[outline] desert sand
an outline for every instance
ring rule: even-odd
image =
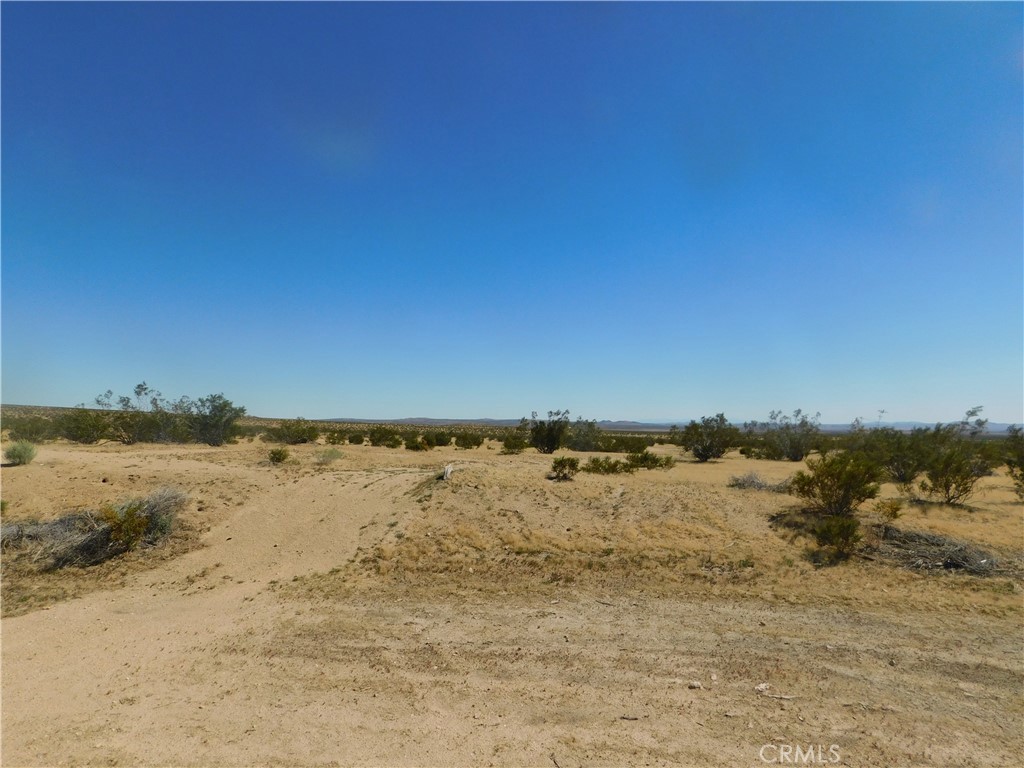
[[[933,505],[912,506],[896,524],[941,533],[985,547],[998,557],[1002,570],[990,577],[908,570],[879,558],[856,557],[839,566],[816,568],[805,557],[808,542],[771,527],[770,516],[799,503],[787,495],[728,488],[728,478],[752,471],[783,481],[801,465],[747,460],[737,454],[703,466],[682,459],[672,468],[619,476],[578,475],[571,483],[546,480],[551,458],[533,453],[503,456],[494,442],[473,450],[440,449],[422,452],[342,445],[343,457],[323,467],[313,461],[323,446],[292,446],[290,463],[271,465],[259,440],[221,447],[44,444],[33,464],[2,469],[5,522],[49,517],[174,486],[190,494],[178,531],[168,542],[101,565],[35,576],[5,572],[2,632],[2,765],[197,765],[555,766],[610,765],[756,766],[779,763],[797,746],[817,764],[852,766],[1011,766],[1024,760],[1024,644],[1021,570],[1024,516],[1003,474],[986,479],[970,510]],[[455,470],[447,483],[436,476],[450,462]]]

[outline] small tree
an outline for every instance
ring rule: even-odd
[[[530,423],[530,444],[543,454],[551,454],[563,446],[569,427],[569,410],[548,411],[548,420],[538,420],[536,412],[533,412]]]
[[[880,469],[861,453],[844,451],[829,453],[816,459],[807,459],[806,464],[809,471],[798,471],[791,481],[791,492],[809,501],[812,509],[826,515],[837,516],[850,516],[859,505],[865,501],[876,497],[879,491]]]
[[[737,445],[740,440],[739,430],[728,422],[722,412],[713,417],[703,417],[700,422],[693,421],[677,436],[678,443],[685,449],[690,451],[698,462],[704,462],[724,456],[726,452]]]

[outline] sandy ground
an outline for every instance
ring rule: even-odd
[[[424,453],[351,446],[329,467],[315,466],[316,445],[292,448],[293,463],[271,466],[265,443],[245,442],[224,448],[45,444],[30,466],[3,468],[4,520],[41,519],[174,485],[191,494],[176,540],[101,566],[19,581],[6,576],[2,645],[2,761],[4,765],[538,765],[764,765],[794,763],[796,746],[812,764],[855,766],[1012,766],[1024,757],[1024,643],[1019,565],[1024,544],[1024,516],[1002,476],[986,479],[972,511],[929,505],[908,509],[897,525],[954,535],[988,548],[1015,570],[991,578],[917,573],[861,558],[833,568],[814,568],[805,557],[806,544],[770,527],[769,516],[796,503],[790,496],[727,488],[728,478],[755,470],[770,481],[786,479],[797,466],[740,459],[609,477],[580,474],[571,484],[547,481],[550,457],[445,449]],[[456,467],[448,484],[434,478],[446,462]]]

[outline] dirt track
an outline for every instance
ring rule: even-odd
[[[262,463],[265,447],[247,444],[222,449],[43,446],[34,465],[3,470],[8,516],[56,514],[73,497],[86,505],[169,482],[187,488],[194,500],[186,515],[202,545],[178,557],[145,562],[119,576],[121,586],[3,620],[3,765],[241,765],[763,765],[784,745],[837,747],[841,766],[1016,765],[1024,751],[1024,712],[1020,585],[1013,580],[917,575],[865,561],[817,571],[801,560],[802,544],[781,539],[765,522],[786,498],[726,489],[723,480],[752,466],[742,459],[614,479],[583,477],[559,486],[543,479],[544,456],[503,457],[492,451],[435,451],[427,456],[353,446],[328,470],[311,470],[312,448],[295,450],[300,464],[276,469]],[[973,519],[983,543],[1016,534],[1000,553],[1020,551],[1021,510],[994,484]],[[954,513],[934,508],[904,522],[959,530]],[[431,483],[436,468],[452,460],[458,465],[451,484]],[[763,463],[758,470],[781,479],[794,467]],[[635,559],[657,547],[666,554],[655,563]]]

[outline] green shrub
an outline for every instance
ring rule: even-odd
[[[9,428],[9,434],[12,440],[19,441],[23,440],[34,443],[41,443],[56,436],[55,425],[51,419],[39,416],[28,416],[30,417],[12,418],[4,419],[4,426]]]
[[[382,447],[397,448],[402,445],[402,438],[396,430],[383,426],[377,426],[370,429],[369,434],[369,440],[372,446]]]
[[[574,457],[558,457],[553,460],[550,478],[559,481],[566,481],[571,480],[579,470],[579,459]]]
[[[877,500],[873,506],[874,511],[888,522],[893,522],[901,516],[901,512],[903,505],[903,501],[898,499]]]
[[[320,435],[320,429],[318,425],[300,417],[295,419],[285,421],[275,428],[268,429],[267,434],[272,440],[286,444],[293,445],[316,442]]]
[[[127,550],[134,549],[143,538],[149,525],[148,519],[143,513],[143,502],[136,500],[122,505],[116,508],[110,505],[104,506],[100,511],[100,519],[110,527],[110,536],[113,544]]]
[[[732,448],[740,443],[740,435],[739,430],[728,422],[723,413],[719,413],[712,417],[703,417],[700,422],[692,421],[676,438],[681,446],[692,453],[697,462],[706,462],[712,459],[720,458]]]
[[[354,445],[362,445],[365,441],[365,435],[360,432],[353,432],[348,435],[348,443]]]
[[[616,433],[610,433],[606,431],[602,433],[598,450],[606,452],[629,453],[639,453],[654,444],[655,440],[651,436]]]
[[[582,471],[590,473],[605,474],[631,473],[635,471],[636,467],[628,462],[608,457],[591,457],[582,467]]]
[[[809,472],[798,471],[790,482],[792,493],[810,502],[812,509],[831,516],[849,516],[862,502],[876,497],[879,491],[880,469],[864,455],[854,452],[844,451],[829,453],[817,459],[807,459],[806,464]]]
[[[4,456],[10,464],[17,465],[27,465],[35,458],[37,451],[35,445],[25,440],[19,440],[8,447],[4,452]]]
[[[791,417],[783,415],[781,411],[771,411],[768,422],[748,422],[745,426],[748,437],[752,444],[751,449],[746,455],[756,458],[775,460],[801,461],[809,454],[819,440],[820,434],[819,422],[820,414],[811,417],[797,409]]]
[[[86,408],[82,406],[62,413],[55,420],[55,430],[57,435],[71,441],[86,444],[92,444],[110,437],[110,424],[107,414]]]
[[[483,435],[477,432],[459,432],[455,437],[455,443],[456,447],[466,449],[471,449],[480,447],[483,443],[485,439]]]
[[[814,529],[815,538],[820,547],[828,547],[832,549],[836,559],[846,559],[851,555],[862,537],[859,531],[860,523],[855,517],[843,515],[825,517]]]
[[[424,451],[430,448],[422,438],[418,432],[407,432],[402,437],[406,450],[420,451]]]
[[[329,429],[325,431],[326,441],[328,445],[337,445],[344,444],[347,440],[348,434],[345,430],[337,429]]]
[[[1024,500],[1024,430],[1015,425],[1008,428],[1008,435],[1004,448],[1004,460],[1013,483],[1016,494],[1020,499]]]
[[[674,460],[670,456],[659,457],[646,450],[640,452],[627,454],[627,465],[636,469],[650,469],[669,468],[674,465]]]
[[[600,451],[604,432],[597,426],[596,421],[584,421],[581,417],[566,430],[563,445],[571,450],[583,452]]]
[[[502,451],[503,454],[520,454],[529,444],[529,430],[525,418],[516,429],[507,430],[502,437],[502,442],[503,446]]]
[[[981,478],[990,475],[999,461],[988,445],[979,439],[988,421],[977,417],[981,410],[979,406],[968,411],[963,420],[959,424],[936,425],[933,429],[920,430],[920,438],[923,442],[926,479],[920,483],[920,490],[949,504],[961,504],[973,495],[976,484]]]
[[[536,411],[533,413],[529,424],[530,444],[542,454],[551,454],[563,446],[569,429],[569,410],[562,411],[548,411],[548,420],[538,420]]]
[[[448,447],[451,443],[453,436],[451,432],[440,430],[432,430],[424,433],[423,440],[427,447],[433,448],[436,447]]]
[[[287,460],[289,456],[289,452],[287,448],[280,447],[269,450],[269,459],[272,464],[280,464]]]

